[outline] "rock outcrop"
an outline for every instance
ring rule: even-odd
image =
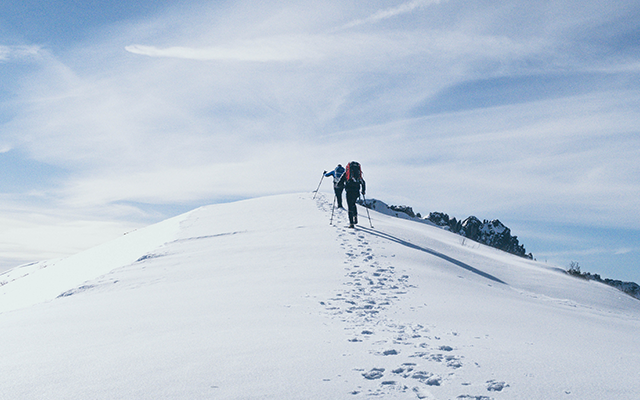
[[[487,220],[481,221],[473,215],[463,220],[459,220],[454,217],[450,218],[447,214],[440,212],[432,212],[424,219],[419,213],[415,213],[411,207],[403,205],[388,205],[380,200],[372,199],[367,199],[366,202],[360,200],[360,204],[374,210],[401,218],[415,220],[423,222],[428,222],[474,241],[520,256],[533,259],[532,253],[527,254],[524,246],[520,244],[517,236],[511,236],[511,230],[498,220],[488,221]]]
[[[509,228],[496,219],[492,221],[485,220],[481,222],[476,216],[471,216],[462,221],[458,221],[455,217],[450,219],[447,214],[439,212],[432,212],[425,218],[439,226],[470,239],[513,254],[532,259],[532,254],[527,254],[524,246],[520,244],[517,236],[512,236]]]

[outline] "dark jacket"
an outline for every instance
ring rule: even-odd
[[[343,184],[347,193],[357,193],[360,191],[360,187],[362,187],[361,191],[364,196],[366,192],[366,183],[363,178],[357,178],[353,177],[347,181],[346,174],[343,174],[340,180],[340,183]]]

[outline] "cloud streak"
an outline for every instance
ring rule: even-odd
[[[344,25],[339,29],[349,29],[364,25],[373,24],[402,15],[410,13],[420,8],[426,7],[430,5],[440,4],[441,0],[414,0],[416,1],[406,2],[397,6],[380,10],[365,18],[354,20]]]
[[[0,62],[8,62],[18,60],[33,58],[39,56],[42,50],[40,46],[12,46],[0,45]]]
[[[320,45],[310,36],[282,36],[242,41],[234,45],[226,47],[212,47],[204,48],[178,47],[159,48],[154,46],[132,45],[124,47],[129,53],[154,57],[163,57],[205,61],[233,61],[256,62],[286,62],[320,58],[324,55],[319,51]]]

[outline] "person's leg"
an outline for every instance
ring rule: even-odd
[[[347,196],[348,213],[349,217],[350,225],[355,225],[357,222],[357,209],[356,202],[358,197],[358,193],[356,191],[355,193],[347,192]]]
[[[343,208],[342,203],[342,196],[343,188],[336,188],[334,189],[337,202],[338,208]]]

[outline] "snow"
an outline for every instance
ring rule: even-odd
[[[130,234],[67,259],[19,267],[0,276],[0,341],[2,348],[0,383],[4,399],[130,399],[358,399],[372,397],[396,399],[600,399],[636,398],[640,389],[640,302],[609,286],[571,277],[554,267],[512,255],[468,240],[439,228],[370,211],[373,229],[361,208],[359,227],[348,230],[346,212],[338,209],[330,226],[331,195],[320,192],[314,200],[310,194],[288,194],[204,207]]]

